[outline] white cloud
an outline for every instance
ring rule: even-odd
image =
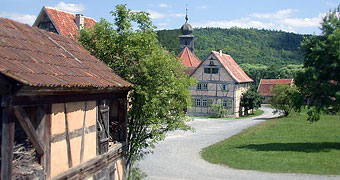
[[[149,9],[149,10],[146,11],[150,14],[150,18],[153,19],[161,19],[166,17],[166,14],[165,14],[155,11]]]
[[[176,17],[185,17],[185,14],[183,13],[174,13],[176,14],[172,14],[171,16]]]
[[[291,17],[293,13],[299,11],[295,9],[283,9],[285,10],[280,10],[274,13],[257,13],[251,14],[249,15],[256,18],[265,19],[279,19]]]
[[[70,12],[76,13],[77,12],[81,12],[85,10],[85,6],[82,4],[67,4],[62,1],[61,1],[53,8],[64,10]]]
[[[204,5],[202,6],[197,7],[200,9],[207,9],[208,7]]]
[[[165,26],[169,25],[169,24],[165,22],[163,23],[159,23],[158,26]]]
[[[34,21],[35,21],[36,17],[35,15],[25,14],[18,13],[14,13],[0,12],[0,17],[4,17],[10,19],[26,24],[31,25],[33,25]]]
[[[161,19],[169,17],[174,17],[176,18],[181,17],[185,17],[185,14],[183,13],[174,13],[170,12],[166,13],[162,13],[152,10],[149,9],[146,11],[150,14],[150,18],[155,19]]]
[[[253,27],[254,28],[268,28],[266,29],[272,28],[276,25],[272,23],[266,23],[259,21],[253,20],[249,18],[240,18],[242,19],[238,19],[227,21],[207,21],[199,23],[192,23],[193,27],[216,27],[227,28],[234,27],[249,28]]]
[[[159,4],[159,7],[164,8],[170,8],[171,6],[167,4],[163,3]]]

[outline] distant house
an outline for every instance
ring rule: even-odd
[[[177,57],[181,59],[183,64],[186,68],[185,72],[190,76],[198,80],[197,86],[191,87],[190,91],[193,104],[192,108],[187,110],[187,115],[200,116],[212,116],[212,104],[220,104],[226,109],[228,109],[228,114],[231,116],[238,116],[243,112],[241,107],[240,109],[240,101],[242,94],[247,91],[247,90],[254,81],[248,76],[234,60],[230,55],[224,54],[221,52],[211,51],[208,55],[205,60],[201,62],[199,58],[194,53],[194,42],[193,29],[188,22],[188,17],[186,16],[186,22],[181,28],[182,35],[179,36],[180,40],[180,53]]]
[[[190,76],[198,80],[197,86],[190,88],[191,97],[194,103],[192,108],[188,110],[188,114],[198,116],[204,116],[211,115],[211,104],[221,104],[224,108],[228,109],[228,114],[232,116],[239,116],[242,111],[240,107],[240,101],[242,94],[247,91],[247,90],[254,81],[241,69],[230,55],[224,54],[220,51],[218,52],[212,51],[202,63],[195,70]]]
[[[2,141],[1,148],[1,179],[11,179],[13,174],[22,178],[35,179],[123,179],[124,167],[123,153],[126,142],[127,124],[127,94],[132,85],[115,74],[113,70],[97,59],[72,39],[22,24],[8,19],[0,18],[0,68],[1,122],[2,130],[1,137]],[[25,148],[33,148],[32,152],[35,152],[32,164],[20,170],[16,169],[28,162],[17,159],[13,161],[13,150],[18,151],[15,156],[24,155],[32,151],[26,151],[20,154],[21,149],[15,149],[18,138],[28,139],[33,144]],[[27,155],[31,159],[31,154]],[[31,168],[36,168],[32,172]]]
[[[96,22],[93,18],[85,17],[84,15],[80,14],[76,14],[57,9],[50,7],[48,7],[44,6],[41,10],[38,16],[33,25],[35,27],[59,34],[70,38],[75,39],[76,35],[78,31],[79,30],[85,27],[90,27],[95,26]]]
[[[292,85],[294,83],[294,79],[261,79],[258,88],[258,92],[261,96],[265,97],[265,99],[263,103],[267,103],[266,104],[270,103],[270,100],[273,96],[272,89],[278,84],[285,84]]]

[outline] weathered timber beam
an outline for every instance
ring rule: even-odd
[[[52,178],[49,180],[56,180],[77,179],[84,179],[89,176],[93,175],[96,172],[105,167],[111,163],[116,161],[119,157],[121,157],[125,144],[116,144],[115,146],[106,153],[101,155],[99,155],[92,159],[84,163],[70,169],[63,173],[58,175],[58,176]]]
[[[86,101],[90,101],[102,99],[107,99],[111,100],[115,99],[126,98],[127,94],[127,92],[123,92],[125,93],[116,93],[96,94],[82,94],[62,95],[50,95],[42,96],[44,95],[28,96],[13,96],[9,102],[11,106],[31,106],[47,104],[61,103],[68,102]]]
[[[25,111],[22,107],[14,107],[14,112],[19,122],[27,135],[35,148],[39,156],[42,156],[44,153],[44,147],[42,142],[38,135],[37,135],[33,126],[30,120]]]
[[[12,179],[12,169],[13,151],[14,137],[15,125],[15,121],[13,115],[13,109],[11,108],[7,108],[7,107],[2,109],[2,133],[1,154],[1,179],[5,180],[10,179]],[[1,101],[4,101],[4,97],[3,95],[3,100]]]

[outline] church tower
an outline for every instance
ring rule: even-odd
[[[188,23],[188,19],[187,10],[189,9],[186,9],[186,15],[185,20],[186,20],[185,24],[181,27],[181,31],[182,35],[179,36],[180,40],[180,51],[181,51],[186,47],[188,47],[193,53],[194,51],[194,36],[192,35],[193,29],[191,25],[189,24]]]

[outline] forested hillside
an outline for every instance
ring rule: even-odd
[[[213,28],[199,28],[194,30],[193,34],[195,37],[195,54],[202,60],[206,57],[211,50],[216,50],[220,49],[234,58],[237,63],[242,64],[253,64],[274,65],[281,67],[290,64],[302,64],[303,60],[303,55],[299,50],[300,44],[304,37],[303,35],[291,33],[275,31],[252,29],[230,28],[231,29]],[[179,52],[179,36],[181,33],[179,29],[174,30],[161,30],[157,32],[158,38],[162,45],[177,55]]]

